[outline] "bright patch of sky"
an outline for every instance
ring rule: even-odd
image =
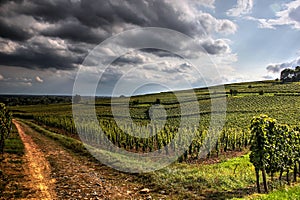
[[[300,40],[300,30],[290,23],[291,20],[287,19],[281,23],[272,22],[279,19],[283,14],[300,8],[300,1],[291,1],[267,0],[263,1],[253,0],[253,7],[249,13],[245,13],[237,16],[228,16],[228,10],[235,8],[235,4],[238,2],[243,2],[247,5],[247,1],[220,1],[222,0],[216,2],[216,9],[214,13],[216,17],[223,17],[234,21],[238,26],[238,30],[235,34],[228,37],[232,42],[231,44],[232,52],[236,52],[238,56],[237,62],[232,63],[237,73],[256,80],[267,75],[275,78],[279,76],[278,70],[274,73],[266,70],[266,66],[271,63],[283,63],[288,62],[297,58],[300,47],[299,38]],[[292,3],[295,8],[288,11],[288,5]],[[263,28],[260,21],[267,21]],[[300,24],[300,17],[296,23]],[[268,28],[268,25],[273,26]]]

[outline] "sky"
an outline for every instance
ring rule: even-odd
[[[300,64],[300,0],[188,0],[184,1],[178,0],[50,0],[16,0],[12,1],[2,0],[0,4],[0,94],[42,94],[47,95],[54,94],[69,95],[73,93],[75,80],[78,80],[78,73],[84,73],[85,78],[81,79],[82,89],[93,88],[94,80],[98,80],[95,95],[127,95],[182,89],[237,82],[274,79],[279,78],[281,70],[288,67],[293,68]],[[158,32],[152,29],[147,32],[141,30],[148,27],[159,27]],[[184,41],[179,33],[191,38],[193,42]],[[165,34],[162,28],[174,31],[171,35]],[[135,49],[140,45],[149,45],[142,49]],[[154,50],[153,46],[163,48]],[[112,62],[108,63],[112,58],[117,58]]]

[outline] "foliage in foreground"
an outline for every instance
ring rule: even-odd
[[[298,181],[297,180],[297,170],[300,165],[299,163],[300,155],[300,136],[298,128],[291,129],[289,126],[285,125],[278,124],[275,119],[270,118],[265,115],[261,115],[253,118],[251,122],[251,132],[253,133],[254,137],[250,150],[252,151],[250,155],[250,160],[255,167],[257,184],[257,189],[260,194],[259,171],[263,172],[262,173],[263,181],[265,192],[268,192],[266,173],[271,174],[271,180],[274,180],[274,175],[276,172],[280,172],[279,179],[281,183],[283,172],[286,172],[287,180],[288,185],[289,183],[289,174],[292,169],[294,172],[294,182]]]
[[[3,103],[0,103],[0,153],[3,154],[4,152],[5,139],[8,137],[10,132],[11,132],[12,124],[12,116],[8,109],[6,107]]]

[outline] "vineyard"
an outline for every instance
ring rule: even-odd
[[[265,192],[268,192],[266,177],[266,173],[271,174],[271,179],[273,182],[275,173],[280,172],[279,179],[281,184],[283,172],[286,172],[286,179],[288,184],[290,184],[289,174],[292,169],[294,173],[293,180],[296,183],[298,174],[298,169],[300,169],[300,135],[298,127],[291,129],[289,126],[285,125],[278,124],[276,120],[269,117],[265,115],[260,115],[260,116],[253,118],[251,122],[251,132],[255,135],[250,150],[251,148],[250,160],[255,167],[256,174],[257,180],[257,186],[258,192],[260,192],[259,175],[259,171],[262,171],[263,181]]]
[[[103,146],[106,138],[119,148],[135,153],[147,153],[158,151],[170,155],[183,147],[187,143],[186,139],[192,135],[193,139],[177,161],[181,163],[196,163],[201,159],[218,158],[227,153],[234,152],[247,152],[251,149],[250,160],[255,167],[253,177],[256,172],[256,180],[258,191],[260,192],[259,172],[262,171],[265,190],[268,191],[266,173],[270,176],[272,182],[277,176],[281,183],[285,174],[285,180],[290,183],[289,171],[294,171],[294,182],[300,170],[299,149],[300,86],[298,83],[282,84],[275,81],[267,81],[265,82],[257,82],[225,85],[226,92],[220,92],[210,89],[211,95],[207,88],[199,89],[192,91],[181,91],[176,94],[169,92],[131,97],[95,98],[95,105],[98,124],[93,123],[87,118],[82,118],[80,123],[75,125],[72,113],[72,105],[68,103],[24,106],[11,106],[10,110],[14,113],[14,117],[21,118],[36,124],[50,131],[83,141],[93,141],[93,147]],[[222,129],[209,128],[213,116],[212,107],[212,100],[220,106],[224,100],[226,104],[226,115]],[[79,109],[91,105],[90,97],[82,97],[81,102],[75,105]],[[202,158],[201,149],[210,150]],[[194,110],[192,104],[199,106],[199,112]],[[161,113],[166,114],[166,118],[160,118]],[[84,132],[84,136],[78,134],[77,130]],[[197,100],[193,100],[192,94],[196,94]],[[185,114],[181,113],[183,108],[187,108]],[[145,137],[137,137],[140,133]],[[177,101],[179,94],[181,102]],[[101,130],[105,134],[98,134]],[[201,120],[196,120],[199,115]],[[255,183],[253,178],[251,183]]]
[[[101,99],[96,101],[96,111],[100,126],[91,124],[87,121],[78,125],[76,130],[72,115],[72,109],[71,105],[65,104],[57,104],[46,106],[30,106],[18,107],[15,111],[17,115],[34,120],[40,124],[51,128],[59,133],[63,133],[78,139],[77,129],[83,130],[87,139],[95,141],[95,145],[99,144],[103,141],[102,136],[97,134],[100,127],[104,132],[107,138],[114,144],[129,151],[138,152],[149,152],[157,150],[166,145],[172,140],[178,131],[180,124],[180,107],[190,104],[190,91],[184,91],[179,94],[185,97],[185,101],[179,103],[173,93],[166,93],[132,97],[129,104],[130,118],[126,115],[126,99],[122,98],[115,98],[112,105],[108,99]],[[205,88],[194,91],[197,95],[200,114],[200,121],[199,126],[191,126],[186,123],[182,129],[180,137],[185,138],[191,134],[195,136],[187,151],[180,160],[194,159],[198,158],[200,147],[206,145],[212,152],[207,156],[215,155],[228,151],[241,150],[248,147],[253,134],[249,130],[250,122],[253,116],[263,113],[275,118],[281,123],[286,123],[292,126],[297,126],[300,104],[300,98],[295,93],[298,85],[297,83],[288,85],[282,84],[276,84],[275,83],[254,83],[249,87],[251,83],[227,86],[227,99],[221,94],[212,94],[211,98],[217,97],[221,100],[227,101],[226,122],[222,131],[216,134],[217,138],[215,144],[210,144],[208,140],[204,143],[208,130],[209,122],[211,115],[211,100],[208,92]],[[150,123],[150,118],[148,112],[150,107],[154,105],[158,99],[161,106],[157,107],[156,110],[166,111],[167,119],[164,125],[159,121],[156,125]],[[189,116],[184,116],[191,122],[196,118],[193,116],[199,114],[190,109]],[[229,91],[232,87],[241,92],[235,96],[230,96]],[[173,151],[182,144],[177,144],[173,143],[169,148]],[[149,137],[142,138],[134,137],[138,133],[142,133]],[[112,106],[117,111],[117,115],[112,114]],[[262,89],[265,91],[263,96],[257,93]],[[118,125],[115,120],[117,118],[121,119]],[[278,91],[286,93],[280,96]],[[289,94],[287,89],[291,89]],[[89,102],[81,102],[85,104]]]

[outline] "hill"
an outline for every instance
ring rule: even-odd
[[[250,119],[260,114],[266,114],[282,123],[295,127],[299,127],[300,107],[300,82],[283,83],[279,81],[261,81],[256,82],[238,83],[225,85],[225,91],[220,91],[219,87],[201,88],[191,90],[143,95],[130,97],[108,98],[96,98],[95,108],[99,124],[105,135],[99,135],[96,126],[88,119],[83,118],[81,123],[75,125],[72,114],[72,104],[68,102],[52,104],[22,105],[8,107],[16,118],[21,118],[23,123],[27,124],[29,132],[35,132],[31,137],[38,137],[36,141],[45,140],[47,144],[53,144],[47,139],[42,139],[40,134],[60,144],[63,148],[90,159],[89,154],[80,141],[92,141],[92,147],[103,146],[104,137],[108,138],[114,146],[132,153],[150,153],[158,150],[163,154],[170,155],[183,146],[184,141],[176,141],[166,148],[162,148],[179,135],[183,138],[192,134],[194,137],[191,144],[175,163],[158,171],[139,175],[120,173],[117,180],[124,179],[133,182],[124,188],[128,187],[129,192],[123,195],[134,197],[141,195],[146,198],[148,196],[135,191],[133,185],[137,185],[138,190],[145,188],[144,192],[158,198],[197,199],[224,199],[244,196],[255,193],[255,172],[253,166],[249,161],[248,153],[252,136],[249,131]],[[138,167],[145,167],[137,162],[129,161],[109,151],[103,151],[100,159],[102,163],[107,161],[101,159],[109,157],[111,167],[118,169],[134,170]],[[211,140],[206,140],[210,130],[211,122],[218,119],[212,117],[218,112],[212,109],[212,102],[222,106],[225,101],[226,107],[224,126],[220,132],[214,132],[215,139]],[[49,151],[51,168],[59,171],[57,164],[63,165],[62,161],[57,161],[58,156],[52,158]],[[83,109],[93,107],[88,100],[83,99],[76,107]],[[166,112],[166,118],[155,117],[151,116],[151,110],[158,114]],[[189,108],[196,105],[200,110],[189,109],[182,116],[182,108]],[[105,174],[109,179],[110,174],[115,174],[114,170],[105,168]],[[211,150],[205,154],[201,153],[201,147]],[[86,131],[84,137],[78,133],[77,129]],[[94,160],[90,166],[96,166],[100,163]],[[200,116],[199,124],[192,123]],[[138,137],[139,134],[146,134],[142,138]],[[153,125],[153,119],[159,123]],[[96,169],[97,173],[104,169]],[[65,187],[57,183],[59,188]],[[44,149],[44,144],[38,148]],[[164,126],[159,126],[160,121]],[[147,188],[151,188],[149,194]],[[196,99],[192,98],[195,94]]]

